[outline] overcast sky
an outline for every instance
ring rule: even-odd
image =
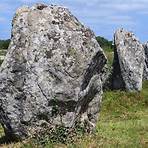
[[[114,31],[118,28],[122,27],[125,28],[130,31],[133,31],[140,40],[144,42],[148,40],[148,0],[0,0],[0,39],[5,39],[10,38],[11,30],[11,22],[14,14],[17,8],[23,5],[31,5],[34,3],[40,3],[40,2],[49,4],[53,4],[62,5],[68,7],[77,18],[82,22],[89,27],[94,31],[96,35],[102,36],[110,40],[112,40]]]

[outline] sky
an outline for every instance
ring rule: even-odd
[[[35,3],[44,3],[49,5],[52,4],[60,5],[69,8],[70,11],[85,25],[90,28],[95,32],[96,36],[102,36],[110,40],[114,39],[113,38],[113,35],[116,29],[121,28],[121,27],[126,29],[135,33],[139,40],[143,41],[144,42],[148,41],[148,0],[0,0],[0,39],[6,39],[10,38],[11,34],[11,22],[17,8],[18,8],[23,5],[27,5],[31,6]]]

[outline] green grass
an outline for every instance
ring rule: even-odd
[[[0,55],[6,55],[7,51],[6,49],[0,49]]]
[[[1,126],[0,127],[0,137],[4,136],[4,132]]]
[[[105,50],[105,55],[107,56],[108,62],[108,66],[111,67],[112,66],[114,53],[112,52],[106,52]]]
[[[97,135],[102,137],[103,141],[104,140],[103,144],[104,144],[108,147],[116,146],[123,147],[135,148],[136,147],[148,147],[148,95],[148,90],[147,88],[148,84],[147,81],[144,85],[145,87],[141,93],[131,93],[118,91],[114,92],[106,92],[104,95],[104,99],[102,107],[101,116],[100,122],[98,122],[97,131]]]

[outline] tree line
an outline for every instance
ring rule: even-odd
[[[0,49],[8,49],[9,43],[10,43],[10,39],[6,39],[8,40],[0,40]]]

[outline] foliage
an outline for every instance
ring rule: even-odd
[[[10,39],[6,40],[0,40],[0,66],[2,64],[4,56],[5,56],[10,42]]]
[[[79,124],[77,124],[75,129],[71,128],[67,128],[63,126],[59,126],[51,127],[47,125],[45,126],[44,124],[44,128],[41,129],[33,135],[32,134],[32,138],[24,144],[23,143],[23,147],[29,147],[35,145],[33,146],[46,147],[53,147],[53,145],[61,145],[61,144],[65,145],[69,143],[70,144],[74,144],[76,139],[81,139],[84,135],[86,132],[84,131],[84,127],[83,127]]]
[[[106,52],[105,50],[105,54],[108,60],[108,65],[111,69],[113,63],[114,53],[112,52]]]
[[[0,49],[8,49],[9,43],[10,43],[10,39],[6,39],[8,40],[0,40]]]
[[[111,52],[113,51],[113,44],[112,46],[113,42],[111,41],[109,41],[103,37],[97,36],[96,39],[101,47],[101,49],[102,47],[104,51]]]

